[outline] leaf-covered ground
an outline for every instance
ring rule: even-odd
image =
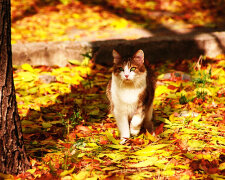
[[[71,61],[72,64],[65,67],[31,66],[27,64],[20,66],[14,67],[14,78],[16,90],[18,107],[21,118],[26,149],[33,167],[25,173],[18,175],[15,179],[75,179],[79,180],[86,179],[173,179],[225,179],[225,121],[224,117],[225,111],[225,56],[221,55],[215,58],[200,57],[199,59],[185,60],[175,63],[167,62],[154,67],[158,76],[158,79],[154,104],[155,135],[144,131],[137,137],[133,137],[124,145],[120,145],[119,136],[115,121],[108,111],[108,106],[105,94],[106,85],[111,75],[111,69],[102,66],[89,61],[87,54],[83,63],[79,64],[75,61]],[[7,177],[0,174],[0,177]]]
[[[151,36],[158,32],[154,29],[160,29],[164,31],[160,33],[189,33],[200,27],[213,28],[223,27],[225,24],[224,20],[225,16],[224,10],[225,5],[223,0],[217,0],[213,1],[207,0],[153,0],[140,0],[142,1],[134,0],[59,0],[12,0],[12,43],[25,42],[50,41],[77,40],[86,40],[93,41],[107,39],[136,39],[142,37]]]

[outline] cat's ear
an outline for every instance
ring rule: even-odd
[[[112,54],[114,59],[115,60],[113,60],[116,65],[121,59],[121,56],[119,54],[116,50],[113,50]]]
[[[134,55],[133,57],[134,61],[138,62],[140,64],[144,63],[144,52],[142,50],[138,50]]]

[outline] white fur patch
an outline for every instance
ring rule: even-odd
[[[117,125],[120,132],[121,139],[125,138],[129,138],[130,136],[129,126],[128,117],[126,113],[120,112],[115,109],[114,110],[114,115],[116,119]]]
[[[130,80],[134,80],[135,74],[135,72],[131,71],[130,70],[127,64],[124,68],[124,69],[125,70],[120,72],[121,79],[126,80],[126,79]],[[127,78],[125,77],[128,76]]]
[[[131,132],[130,131],[129,123],[128,121],[128,117],[133,116],[137,108],[140,93],[141,93],[145,90],[146,86],[146,73],[144,73],[138,77],[135,81],[127,83],[122,81],[121,77],[118,77],[113,74],[112,77],[111,91],[112,101],[114,105],[114,115],[117,122],[117,125],[120,132],[121,139],[128,138],[130,137],[130,133],[133,135],[137,135],[139,133],[140,129],[132,129]],[[135,124],[138,123],[135,119]],[[141,121],[140,118],[138,119]]]
[[[131,124],[134,128],[136,128],[140,127],[143,121],[143,117],[142,117],[139,115],[134,115],[132,119]]]
[[[139,98],[140,93],[141,93],[145,90],[146,86],[146,73],[143,73],[135,82],[131,82],[128,84],[123,82],[120,78],[115,76],[116,75],[112,75],[112,80],[111,89],[112,99],[114,106],[114,108],[119,108],[120,111],[127,112],[127,114],[131,114],[134,113],[135,109],[136,109]]]
[[[137,115],[134,115],[131,121],[130,128],[130,130],[131,134],[135,136],[139,134],[141,126],[143,121],[143,117],[139,114],[135,114]]]

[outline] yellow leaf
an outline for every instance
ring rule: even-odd
[[[147,131],[145,136],[146,136],[147,139],[153,142],[157,141],[156,137],[152,135],[152,134]]]
[[[161,85],[157,87],[155,91],[155,96],[157,97],[163,94],[168,94],[170,90],[165,86]]]
[[[72,16],[72,17],[77,19],[80,18],[80,14],[78,14],[74,13]]]
[[[180,180],[189,180],[190,178],[190,176],[188,175],[182,175],[182,177],[180,177]]]
[[[0,179],[9,180],[14,180],[14,177],[11,175],[0,173]]]
[[[199,116],[193,118],[194,123],[195,122],[198,122],[201,118],[201,114],[197,115]],[[193,113],[192,112],[192,114],[193,114]]]
[[[104,155],[109,157],[110,158],[115,162],[115,161],[119,161],[126,158],[126,156],[122,154],[116,153],[113,153],[109,154],[104,154]]]
[[[190,140],[188,141],[189,149],[192,150],[199,150],[203,149],[206,145],[203,141],[197,140]]]
[[[128,146],[117,144],[119,145],[117,145],[111,144],[105,146],[112,148],[113,149],[119,149],[122,150],[120,149],[131,148]]]
[[[154,165],[154,163],[158,161],[158,158],[156,157],[149,157],[147,160],[140,162],[136,164],[131,164],[130,167],[137,167],[135,168],[141,167],[145,167]]]
[[[30,169],[25,172],[28,172],[32,174],[34,174],[36,170],[36,168],[32,169]]]
[[[77,174],[78,175],[74,174],[72,175],[73,179],[76,180],[87,180],[85,179],[89,176],[90,172],[85,169],[81,171]]]
[[[136,155],[145,156],[149,156],[153,155],[156,151],[156,150],[161,149],[167,146],[169,146],[169,144],[158,144],[154,145],[150,145],[143,149],[135,152]]]
[[[70,174],[74,171],[75,167],[75,165],[72,169],[68,170],[64,170],[60,175],[62,177],[66,176],[66,175]]]
[[[33,72],[34,70],[31,65],[27,64],[23,64],[21,67],[23,68],[21,69],[28,71]]]
[[[116,29],[122,29],[127,27],[128,25],[128,21],[124,20],[126,19],[122,19],[120,20],[116,20],[112,21],[111,25]]]
[[[105,133],[108,139],[114,144],[119,145],[119,141],[114,138],[109,132],[107,132]]]
[[[225,163],[221,163],[219,166],[219,170],[224,170],[225,168]]]
[[[90,147],[97,147],[99,146],[95,143],[87,143],[86,145]]]
[[[75,65],[81,65],[81,62],[78,60],[68,60],[69,63]]]
[[[175,172],[174,170],[167,170],[160,173],[164,176],[172,176],[176,173]]]
[[[37,77],[34,73],[28,72],[19,72],[18,75],[20,78],[22,80],[26,82],[33,81],[37,79]]]

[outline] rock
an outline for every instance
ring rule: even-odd
[[[200,114],[196,112],[184,111],[183,111],[177,116],[180,117],[186,117],[190,116],[192,117],[196,117]]]
[[[92,54],[95,58],[96,63],[104,65],[112,65],[112,50],[115,49],[123,56],[130,54],[134,54],[138,49],[142,49],[145,53],[145,57],[152,63],[162,62],[169,59],[174,60],[190,59],[202,55],[213,57],[217,55],[225,53],[225,32],[208,32],[204,33],[194,32],[196,33],[184,34],[166,34],[159,36],[156,35],[151,37],[134,40],[122,40],[120,39],[116,40],[94,41],[74,42],[70,41],[60,42],[50,42],[46,43],[44,42],[21,44],[12,44],[12,56],[14,65],[20,65],[26,63],[33,65],[54,65],[65,66],[69,60],[75,59],[80,61],[84,60],[82,54],[88,52],[92,52]]]
[[[181,80],[188,81],[192,80],[191,79],[191,76],[190,75],[180,71],[174,71],[176,72],[168,73],[164,74],[163,78],[161,79],[166,80],[173,80],[177,78],[181,78]]]
[[[56,77],[48,74],[42,74],[44,75],[40,75],[39,78],[42,82],[48,84],[56,81]]]

